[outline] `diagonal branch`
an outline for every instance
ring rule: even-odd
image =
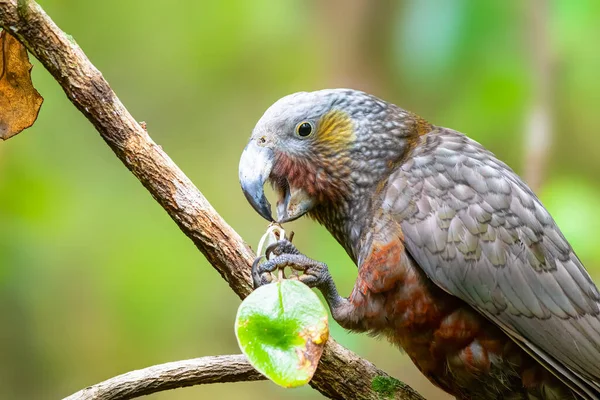
[[[145,130],[131,115],[117,97],[99,71],[93,66],[79,46],[58,27],[33,0],[0,0],[0,25],[18,38],[55,78],[73,104],[87,117],[116,155],[137,178],[218,271],[241,299],[251,292],[250,267],[255,255],[236,232],[224,221],[201,193],[160,147],[154,143]],[[401,399],[423,399],[408,386],[395,381],[368,361],[359,357],[330,339],[311,385],[329,398],[379,399],[382,392],[372,389],[373,379],[387,382],[386,390],[392,387],[392,392],[385,395]],[[175,382],[172,387],[182,386]],[[135,393],[130,393],[129,398],[134,397]]]

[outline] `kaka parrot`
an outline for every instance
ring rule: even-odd
[[[358,277],[349,298],[340,296],[326,265],[303,255],[285,238],[267,248],[268,261],[254,263],[252,272],[255,288],[269,282],[270,272],[287,266],[303,272],[298,279],[322,292],[334,318],[343,328],[384,336],[407,353],[422,373],[434,384],[459,399],[600,399],[600,294],[578,257],[536,195],[511,169],[480,144],[457,131],[431,124],[414,114],[362,91],[336,89],[292,94],[275,102],[258,122],[240,160],[239,180],[246,198],[263,218],[274,221],[262,186],[269,181],[277,194],[277,223],[289,222],[305,214],[326,227],[358,266]]]

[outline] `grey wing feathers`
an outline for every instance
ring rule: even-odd
[[[533,193],[511,169],[474,141],[457,132],[441,128],[422,137],[409,160],[390,177],[382,206],[400,221],[408,250],[420,266],[438,286],[467,302],[497,324],[532,355],[588,398],[600,398],[600,294],[581,263],[547,211]]]

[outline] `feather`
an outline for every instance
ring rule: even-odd
[[[533,193],[512,170],[475,142],[456,132],[443,129],[436,134],[436,145],[416,146],[412,155],[412,164],[397,170],[389,179],[389,185],[395,185],[395,181],[416,182],[423,175],[418,168],[425,165],[436,174],[426,180],[423,191],[414,189],[414,185],[405,185],[402,194],[405,200],[395,202],[391,214],[404,216],[398,219],[404,233],[407,251],[436,285],[463,300],[494,322],[521,346],[586,399],[600,399],[600,294],[581,263],[547,211]],[[414,210],[406,213],[406,203],[415,205]]]

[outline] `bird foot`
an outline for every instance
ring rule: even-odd
[[[326,264],[311,259],[304,255],[287,239],[282,239],[266,247],[265,256],[258,257],[254,262],[252,268],[252,276],[255,289],[273,281],[272,273],[278,270],[283,271],[287,266],[295,272],[301,272],[302,274],[293,274],[289,279],[296,279],[306,284],[307,286],[320,288],[325,283],[330,281],[331,277]],[[267,261],[261,262],[265,257]]]

